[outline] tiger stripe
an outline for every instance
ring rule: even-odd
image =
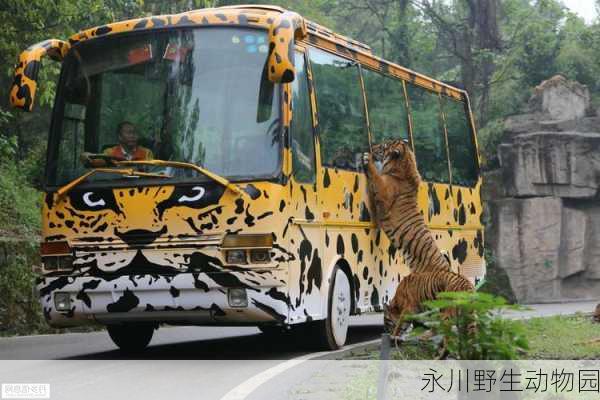
[[[417,199],[418,187],[421,182],[421,178],[418,172],[414,156],[408,145],[403,140],[394,140],[381,143],[373,146],[372,154],[367,163],[367,174],[369,178],[369,189],[374,207],[377,225],[383,230],[395,247],[402,250],[407,258],[410,271],[416,273],[441,269],[446,271],[450,270],[450,263],[442,254],[426,224],[423,216],[418,207]],[[384,163],[382,173],[378,173],[372,158],[380,160]]]
[[[402,279],[396,290],[395,294],[389,305],[384,308],[384,323],[387,329],[394,335],[396,335],[400,327],[402,320],[406,315],[416,313],[422,311],[422,302],[436,299],[438,293],[443,292],[474,291],[474,285],[465,277],[455,272],[438,269],[429,272],[419,273],[412,273]],[[452,312],[448,312],[445,316],[450,316]]]

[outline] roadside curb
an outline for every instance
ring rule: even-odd
[[[261,386],[280,374],[309,360],[333,360],[325,357],[334,354],[348,352],[363,346],[373,345],[380,342],[382,339],[375,339],[365,342],[357,343],[340,350],[313,353],[290,359],[249,378],[232,389],[219,399],[222,400],[243,400],[247,398],[256,390]]]

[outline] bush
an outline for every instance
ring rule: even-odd
[[[13,164],[4,164],[0,166],[0,236],[6,235],[12,237],[28,237],[39,232],[40,222],[41,193],[34,189],[27,180],[23,172]]]
[[[36,262],[37,247],[35,243],[31,243],[24,241],[1,241],[0,250],[4,253],[10,253],[8,259],[4,256],[0,266],[0,291],[2,295],[0,299],[0,335],[28,334],[53,331],[44,321],[38,299],[33,294],[33,289],[35,277],[31,269],[31,264]]]
[[[441,336],[444,340],[449,357],[457,359],[484,360],[498,360],[515,359],[520,352],[525,350],[529,347],[522,327],[518,322],[501,318],[498,311],[507,308],[519,308],[507,304],[503,298],[480,292],[444,292],[439,294],[436,300],[425,302],[426,312],[409,317],[420,322],[431,330],[434,336]],[[446,318],[442,315],[450,309],[454,310],[451,317]],[[412,335],[419,335],[423,332],[423,328],[413,330]]]
[[[498,266],[496,257],[490,249],[485,249],[484,254],[486,265],[486,270],[485,281],[478,289],[479,292],[483,292],[502,297],[510,304],[516,304],[517,299],[511,286],[511,283],[506,271]],[[487,221],[485,223],[486,227],[490,226],[491,222]]]

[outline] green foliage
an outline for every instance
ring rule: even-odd
[[[434,336],[441,335],[445,342],[449,357],[459,359],[483,360],[496,359],[516,359],[520,352],[528,348],[528,344],[521,325],[514,321],[501,318],[498,314],[498,310],[517,307],[509,306],[503,298],[480,292],[445,292],[439,294],[436,300],[425,302],[426,311],[420,314],[409,317],[422,323],[433,331]],[[422,329],[415,329],[413,335],[422,333]],[[450,316],[446,317],[450,309]]]
[[[494,119],[478,131],[478,145],[480,153],[484,156],[482,161],[484,169],[493,169],[499,167],[499,162],[497,153],[497,149],[502,139],[504,127],[504,119]]]
[[[497,264],[496,258],[490,249],[485,249],[484,254],[486,265],[486,270],[485,281],[478,289],[478,291],[504,297],[509,303],[514,304],[517,300],[515,295],[512,289],[511,284],[506,271],[499,267]],[[489,225],[490,221],[486,221],[485,224]]]
[[[9,263],[0,266],[0,290],[3,294],[0,298],[0,335],[28,334],[47,331],[48,327],[43,319],[39,303],[37,297],[33,296],[32,289],[35,277],[31,270],[29,263],[30,259],[22,255],[15,260]]]
[[[0,167],[0,236],[7,235],[13,237],[25,237],[38,232],[40,224],[40,209],[41,193],[31,187],[26,179],[15,165],[5,164]]]

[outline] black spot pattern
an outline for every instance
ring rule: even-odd
[[[342,235],[340,233],[337,238],[336,249],[337,250],[337,254],[343,257],[345,252],[345,247]]]
[[[316,288],[320,289],[322,280],[322,263],[318,253],[317,249],[315,249],[313,255],[311,263],[307,273],[307,282],[308,280],[307,292],[309,295],[312,291],[313,287],[313,283]]]
[[[139,303],[139,299],[133,292],[128,289],[126,289],[121,297],[115,302],[107,305],[107,312],[127,312],[137,307]]]
[[[460,239],[458,243],[453,247],[452,252],[452,257],[456,260],[461,264],[466,260],[468,247],[467,241],[463,239]]]

